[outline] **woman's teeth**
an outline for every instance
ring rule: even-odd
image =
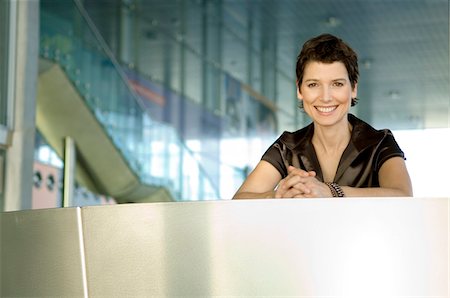
[[[326,107],[322,107],[316,106],[316,109],[320,112],[324,113],[328,113],[331,112],[337,108],[337,106]]]

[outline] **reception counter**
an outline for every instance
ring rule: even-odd
[[[449,297],[449,220],[450,206],[448,198],[345,198],[341,199],[304,199],[217,201],[134,204],[5,212],[0,215],[1,230],[1,297],[68,297],[165,297],[184,296],[199,297],[222,296],[270,296],[338,296],[342,297],[429,296]]]

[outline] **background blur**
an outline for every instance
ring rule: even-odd
[[[62,202],[65,137],[73,139],[76,150],[76,182],[73,205],[108,204],[138,202],[229,199],[269,146],[284,130],[294,131],[308,124],[310,119],[297,108],[295,81],[295,61],[302,44],[311,37],[326,32],[339,36],[357,51],[360,64],[359,103],[350,111],[377,128],[390,128],[406,155],[416,196],[448,196],[449,142],[449,2],[445,0],[167,0],[42,0],[38,1],[2,1],[0,9],[0,201],[4,210],[51,207],[60,207]]]

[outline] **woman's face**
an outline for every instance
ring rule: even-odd
[[[342,62],[324,63],[313,61],[306,64],[303,76],[303,80],[298,91],[298,98],[303,101],[303,106],[306,113],[313,119],[315,123],[325,126],[330,126],[343,121],[347,121],[347,116],[351,103],[351,98],[355,98],[357,94],[357,84],[353,89],[345,66]]]

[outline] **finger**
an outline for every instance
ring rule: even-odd
[[[298,195],[297,195],[293,198],[312,198],[312,196],[307,194],[300,194]]]
[[[302,193],[298,190],[293,188],[291,188],[287,190],[277,190],[275,194],[275,198],[292,198],[296,196],[301,194]]]
[[[302,177],[297,175],[296,175],[286,179],[283,182],[282,189],[287,190],[294,187],[301,187],[302,184],[306,184],[311,178],[312,177]],[[302,188],[297,188],[300,189]]]
[[[294,188],[300,192],[304,194],[308,194],[312,193],[312,189],[307,185],[304,183],[298,183],[293,186],[293,188]]]
[[[313,194],[300,194],[302,195],[298,195],[293,198],[317,198],[317,196]]]
[[[284,193],[283,198],[293,198],[299,195],[303,195],[302,194],[299,190],[292,188],[290,189],[286,192]]]
[[[296,176],[287,176],[286,178],[282,179],[279,183],[277,187],[277,191],[284,191],[288,190],[291,186],[289,186],[293,183],[288,181],[292,180],[291,179],[295,177]]]

